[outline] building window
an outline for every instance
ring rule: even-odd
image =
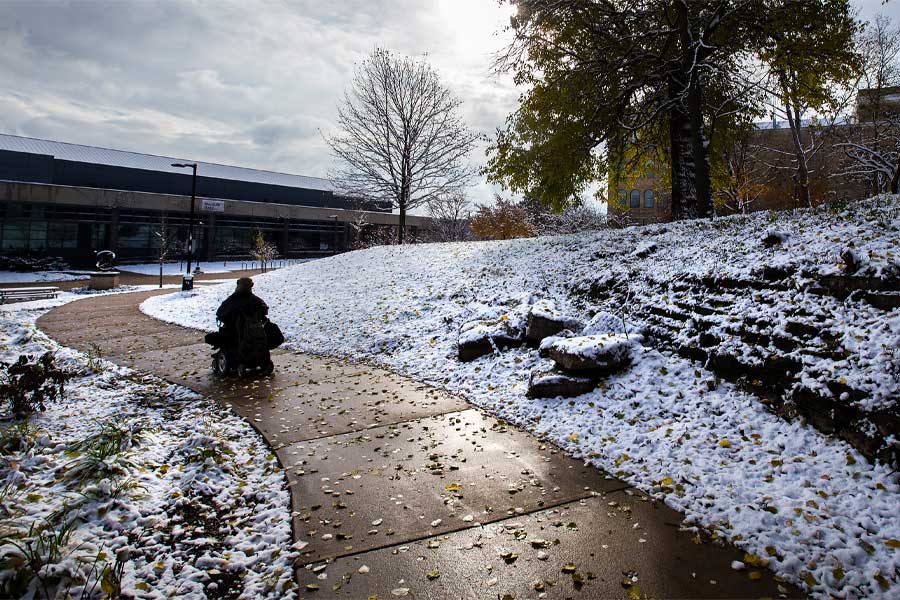
[[[619,189],[618,192],[620,204],[622,207],[626,206],[627,200],[627,193],[625,189]]]
[[[27,221],[23,220],[7,220],[2,227],[2,241],[4,250],[18,250],[27,249],[27,242],[26,231]]]
[[[125,224],[118,227],[118,248],[141,249],[149,249],[153,247],[151,238],[152,234],[150,225],[138,224]]]
[[[654,208],[654,192],[651,190],[646,190],[644,193],[644,205],[643,203],[644,208]]]
[[[633,189],[630,196],[630,208],[640,208],[640,204],[641,194],[639,190]]]
[[[71,249],[77,247],[78,233],[78,224],[65,222],[50,222],[47,235],[47,247],[53,249]]]

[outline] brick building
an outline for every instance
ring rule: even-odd
[[[870,145],[877,132],[881,133],[881,144],[894,143],[898,136],[884,136],[884,130],[900,124],[900,120],[893,121],[889,118],[900,113],[900,87],[877,90],[859,90],[854,114],[827,126],[813,121],[806,121],[800,131],[801,142],[807,152],[810,175],[810,196],[814,205],[866,198],[878,192],[880,185],[872,176],[855,173],[854,161],[848,154],[848,143],[859,142]],[[729,150],[723,162],[727,165],[728,176],[714,177],[714,181],[729,181],[728,185],[714,185],[714,199],[717,215],[762,210],[780,210],[801,207],[796,173],[794,141],[787,121],[771,121],[758,123],[746,137]],[[629,177],[610,178],[610,194],[609,215],[615,219],[635,225],[671,221],[670,191],[664,168],[657,168]]]

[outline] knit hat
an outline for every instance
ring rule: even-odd
[[[236,283],[237,291],[250,291],[254,284],[251,278],[247,277],[243,277],[238,279]]]

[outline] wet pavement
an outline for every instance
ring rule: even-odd
[[[303,598],[382,598],[756,598],[798,594],[764,569],[735,571],[730,564],[744,555],[730,546],[713,544],[680,527],[682,515],[648,499],[622,481],[566,456],[557,448],[469,406],[464,400],[383,369],[342,360],[277,350],[275,375],[258,379],[216,378],[211,375],[209,347],[202,343],[202,332],[164,323],[139,313],[139,303],[166,290],[86,298],[51,310],[37,321],[39,327],[59,342],[185,386],[233,408],[269,441],[284,466],[291,493],[294,537],[309,543],[301,552],[297,573]]]

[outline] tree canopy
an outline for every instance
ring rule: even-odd
[[[712,215],[710,152],[715,143],[760,114],[760,88],[765,76],[763,53],[772,50],[777,31],[787,32],[791,40],[821,30],[815,14],[827,12],[830,22],[854,23],[847,0],[508,0],[518,8],[510,26],[515,38],[497,61],[497,68],[512,73],[517,84],[527,87],[517,110],[510,116],[489,149],[488,178],[516,192],[526,193],[551,206],[563,206],[609,172],[614,177],[632,162],[639,164],[649,156],[665,153],[670,164],[673,216],[680,218]],[[836,51],[840,45],[827,35],[831,28],[822,35],[812,36],[807,52]]]

